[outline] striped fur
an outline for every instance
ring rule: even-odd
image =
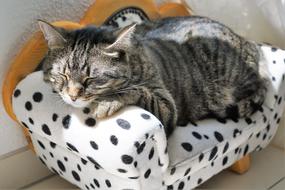
[[[44,61],[44,70],[46,82],[51,82],[55,90],[63,96],[68,97],[71,81],[82,89],[78,91],[77,98],[83,101],[90,101],[94,106],[94,115],[100,118],[111,115],[125,105],[138,105],[150,111],[160,119],[165,127],[167,135],[170,135],[176,125],[185,125],[189,122],[194,123],[198,120],[209,117],[214,117],[220,119],[231,118],[235,120],[240,117],[249,117],[263,103],[265,96],[267,79],[259,74],[259,48],[255,43],[250,42],[239,36],[223,25],[206,17],[186,17],[170,18],[134,25],[121,30],[105,27],[90,27],[74,31],[65,31],[54,27],[49,29],[58,31],[66,42],[60,47],[50,49]],[[45,35],[48,41],[48,31]],[[74,105],[71,101],[66,102]]]

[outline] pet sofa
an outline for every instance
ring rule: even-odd
[[[35,72],[29,75],[17,85],[13,97],[13,108],[18,120],[29,130],[36,153],[41,161],[51,170],[82,189],[146,189],[150,190],[165,189],[192,189],[222,170],[230,166],[236,161],[253,151],[259,151],[267,145],[275,134],[284,107],[285,83],[285,51],[267,46],[262,46],[271,77],[271,81],[266,101],[262,108],[251,117],[237,121],[228,120],[224,122],[209,119],[198,122],[195,126],[189,123],[187,127],[177,127],[167,143],[163,127],[159,120],[150,113],[138,107],[131,106],[125,108],[110,118],[99,120],[93,118],[89,108],[80,109],[71,107],[63,103],[59,96],[52,91],[51,87],[42,80],[42,71]]]
[[[158,119],[150,113],[138,107],[131,106],[125,108],[112,117],[102,120],[97,120],[93,118],[89,108],[79,109],[73,108],[63,103],[47,84],[42,81],[42,71],[30,73],[35,68],[45,52],[44,45],[40,44],[37,56],[33,57],[31,64],[26,63],[26,69],[20,69],[21,73],[16,73],[19,64],[13,64],[5,82],[3,92],[12,92],[4,94],[4,104],[8,113],[24,127],[31,146],[41,161],[51,170],[82,189],[180,189],[192,189],[203,183],[212,176],[254,151],[259,151],[267,145],[275,134],[284,106],[285,91],[284,87],[285,65],[285,52],[279,49],[268,46],[261,46],[264,53],[264,61],[268,67],[271,80],[266,101],[261,109],[250,118],[233,121],[229,120],[221,122],[209,119],[198,122],[195,126],[190,124],[186,127],[177,127],[172,136],[166,141],[163,127]],[[130,20],[135,21],[146,18],[136,11],[125,11],[129,9],[120,9],[123,13],[117,12],[104,23],[122,26]],[[91,24],[96,22],[92,16],[93,9],[101,7],[97,5],[91,7],[80,24],[64,22],[56,23],[61,26],[72,28],[78,28],[92,20]],[[36,34],[33,42],[38,40],[43,43],[42,35]],[[165,6],[163,13],[168,14],[169,7]],[[24,61],[23,56],[19,56],[17,62]],[[156,14],[150,11],[145,15]],[[127,19],[120,19],[126,14]],[[30,46],[23,48],[27,50]],[[10,102],[12,96],[13,104]]]

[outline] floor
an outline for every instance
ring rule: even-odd
[[[226,170],[217,175],[213,177],[205,183],[201,185],[198,189],[235,189],[242,190],[246,189],[269,190],[285,190],[285,154],[284,150],[271,146],[270,146],[261,152],[253,153],[252,156],[252,162],[250,170],[246,173],[242,175],[239,175]],[[57,176],[52,175],[47,177],[44,179],[35,183],[27,185],[21,188],[22,189],[34,190],[39,189],[75,189],[76,187],[64,180]]]

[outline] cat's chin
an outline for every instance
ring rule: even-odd
[[[66,103],[74,107],[79,108],[88,107],[89,104],[90,106],[91,101],[85,101],[78,99],[75,101],[73,101],[69,98],[64,97],[66,96],[62,96],[62,98],[64,101]]]

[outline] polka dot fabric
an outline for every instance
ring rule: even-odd
[[[37,156],[49,169],[82,189],[114,189],[155,190],[160,189],[167,190],[171,189],[180,190],[186,190],[195,188],[217,173],[226,168],[245,155],[253,151],[259,151],[266,147],[275,134],[283,112],[285,95],[285,51],[267,46],[261,46],[271,78],[274,76],[275,80],[271,80],[270,89],[267,95],[267,99],[261,110],[257,112],[250,118],[240,119],[236,121],[229,120],[225,122],[209,119],[198,122],[195,126],[190,124],[186,127],[177,127],[167,143],[163,127],[158,119],[148,112],[141,108],[132,106],[125,108],[112,117],[102,120],[96,120],[92,115],[93,110],[87,107],[79,109],[66,105],[50,87],[42,81],[42,71],[36,72],[29,75],[19,83],[14,91],[13,100],[13,106],[15,114],[24,127],[29,129]]]

